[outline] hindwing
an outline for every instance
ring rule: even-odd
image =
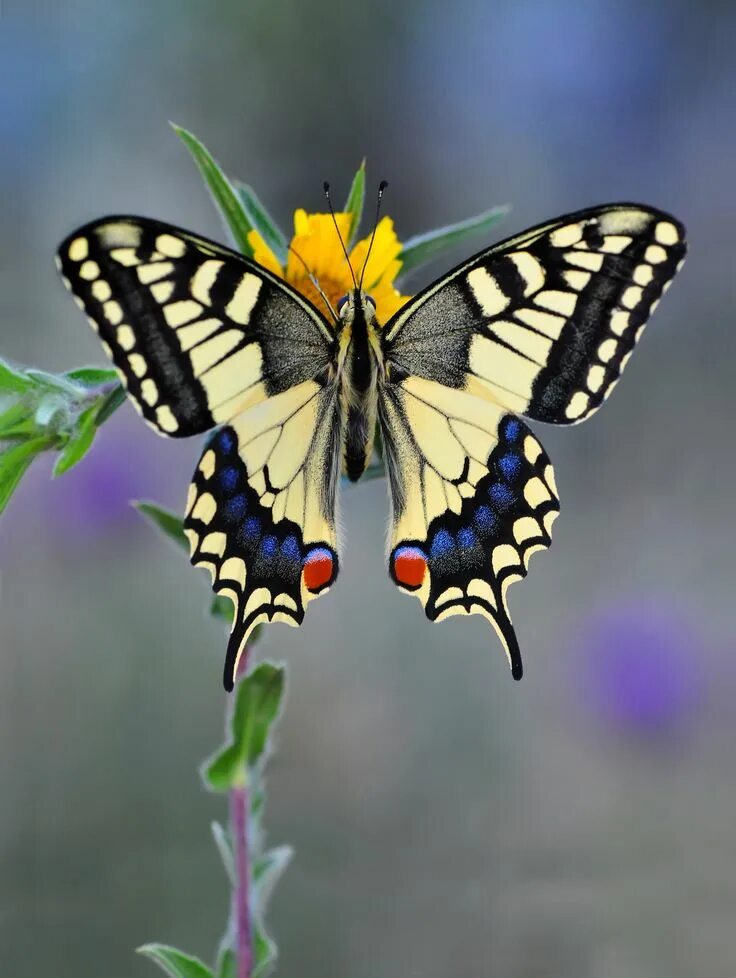
[[[400,383],[382,387],[379,396],[379,414],[392,503],[392,527],[388,570],[398,587],[420,599],[429,620],[437,621],[456,614],[481,614],[494,625],[506,650],[515,679],[522,677],[521,655],[506,603],[507,585],[525,576],[532,552],[549,547],[552,524],[560,509],[551,464],[538,441],[521,421],[501,407],[464,391],[453,390],[430,380],[410,377]]]
[[[620,204],[589,209],[542,225],[476,255],[415,297],[385,326],[383,348],[390,376],[417,375],[455,389],[471,391],[534,419],[557,424],[578,423],[591,415],[612,391],[648,319],[685,256],[684,227],[668,214],[637,205]]]
[[[133,402],[145,419],[161,433],[180,438],[200,433],[229,420],[254,403],[319,375],[333,361],[334,335],[328,323],[307,300],[272,273],[228,248],[165,224],[137,217],[110,217],[78,229],[61,244],[57,258],[63,278],[98,333]]]
[[[200,461],[191,484],[184,526],[190,542],[192,562],[211,571],[214,591],[230,598],[234,606],[234,620],[226,658],[224,680],[226,689],[232,689],[239,661],[251,632],[258,623],[281,621],[294,626],[301,624],[308,601],[325,592],[337,577],[338,563],[335,513],[340,454],[341,426],[338,388],[309,381],[272,397],[240,415],[211,439]]]

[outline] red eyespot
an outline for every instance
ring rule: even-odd
[[[399,547],[393,555],[393,574],[396,582],[402,586],[412,589],[420,587],[423,582],[427,568],[426,557],[422,550],[417,547]]]
[[[303,577],[305,585],[309,591],[316,592],[322,589],[332,581],[334,568],[333,556],[330,551],[325,548],[315,548],[305,558],[303,569]]]

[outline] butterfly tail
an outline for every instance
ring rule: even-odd
[[[254,622],[247,628],[236,619],[229,638],[223,672],[223,686],[228,693],[233,691],[237,675],[245,670],[249,652],[247,641],[256,624]]]
[[[490,617],[493,625],[504,647],[509,663],[513,679],[517,681],[523,677],[523,665],[520,647],[516,635],[506,604],[505,597],[499,595],[497,610],[493,611]]]

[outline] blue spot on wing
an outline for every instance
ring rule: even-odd
[[[519,476],[521,469],[521,460],[519,456],[513,453],[507,453],[500,458],[498,464],[503,475],[508,481],[512,482]]]
[[[394,553],[394,559],[402,557],[412,557],[426,560],[426,555],[421,548],[414,546],[399,546]]]
[[[251,517],[246,519],[242,526],[241,533],[247,540],[252,541],[256,539],[260,536],[261,528],[261,521],[255,517]]]
[[[243,494],[239,494],[228,500],[224,507],[225,517],[231,520],[239,520],[243,518],[247,510],[247,497]]]
[[[229,454],[235,447],[235,438],[232,431],[225,429],[218,434],[216,438],[218,448],[224,453]]]
[[[222,486],[226,491],[233,491],[237,488],[239,476],[238,470],[234,467],[227,467],[221,471],[219,478]]]
[[[521,423],[516,419],[512,417],[508,417],[503,421],[501,426],[503,437],[510,443],[514,442],[519,436],[521,432]]]
[[[470,527],[465,527],[458,531],[457,537],[460,547],[464,549],[470,549],[475,546],[478,541],[475,533]]]
[[[497,508],[502,511],[508,510],[515,503],[515,494],[509,487],[502,483],[495,483],[490,486],[489,493],[491,499]]]
[[[281,551],[289,560],[299,560],[301,555],[299,545],[297,539],[294,535],[290,535],[281,543]]]
[[[267,558],[270,558],[274,556],[277,550],[277,537],[270,535],[264,538],[261,544],[262,555]]]
[[[479,529],[485,533],[491,534],[497,531],[499,527],[499,521],[497,516],[489,506],[485,505],[481,505],[477,510],[474,516],[474,520]]]
[[[446,530],[440,529],[435,535],[430,548],[430,554],[432,558],[436,558],[445,554],[450,550],[454,548],[455,544],[451,534]]]

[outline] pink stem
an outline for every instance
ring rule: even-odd
[[[250,881],[248,825],[249,806],[248,788],[232,788],[230,796],[231,829],[235,863],[236,882],[233,892],[233,918],[235,931],[237,962],[237,978],[251,978],[253,967],[252,927],[250,901]]]

